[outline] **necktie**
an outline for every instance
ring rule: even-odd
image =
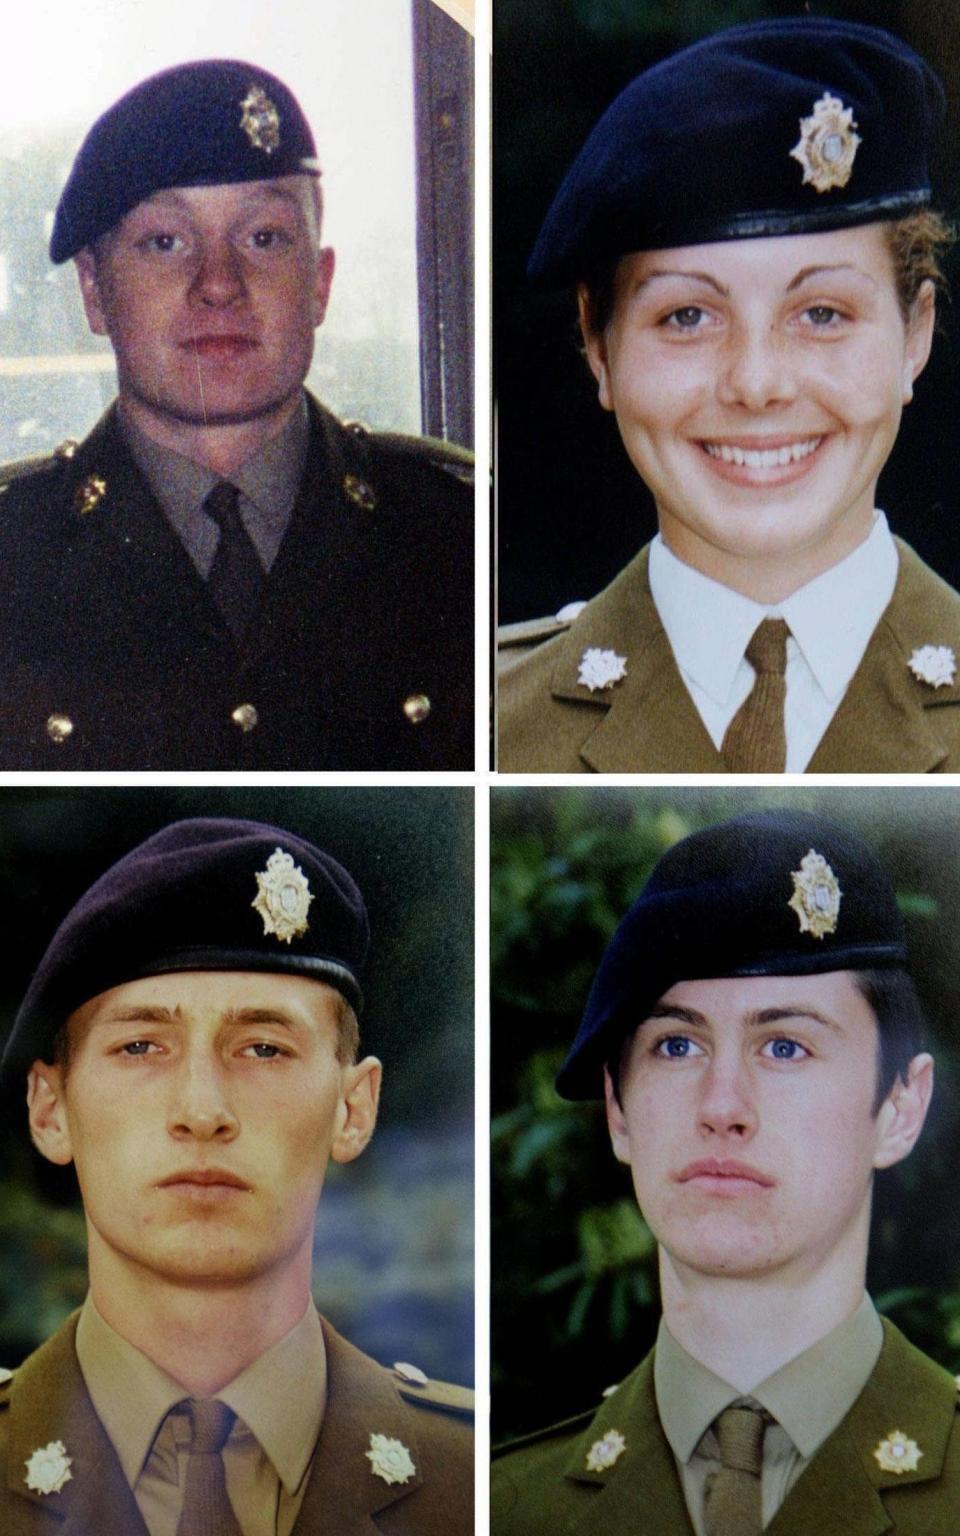
[[[263,584],[264,572],[255,548],[243,524],[239,511],[239,489],[229,482],[221,481],[215,485],[203,503],[204,509],[217,523],[220,529],[220,538],[208,579],[209,590],[236,640],[242,640],[248,627]]]
[[[784,619],[765,619],[759,624],[746,649],[746,658],[757,673],[752,690],[729,724],[721,748],[726,768],[732,772],[784,772],[786,760],[786,740],[784,724],[786,645],[790,630]]]
[[[188,1407],[192,1425],[191,1447],[185,1482],[182,1508],[176,1536],[243,1536],[227,1496],[222,1450],[236,1416],[227,1405],[215,1399],[190,1400]]]
[[[709,1483],[705,1505],[705,1529],[708,1536],[760,1536],[762,1527],[761,1477],[763,1440],[766,1421],[762,1411],[746,1407],[729,1407],[713,1423],[720,1449],[721,1467]]]

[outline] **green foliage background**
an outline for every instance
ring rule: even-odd
[[[757,806],[787,804],[831,815],[866,838],[891,872],[907,924],[912,968],[929,1020],[929,1044],[937,1059],[937,1090],[924,1137],[910,1160],[878,1178],[868,1283],[879,1306],[952,1372],[960,1371],[960,1209],[956,1198],[960,1124],[956,1033],[960,999],[960,793],[953,789],[576,788],[495,788],[491,814],[492,1079],[492,1372],[494,1441],[562,1418],[596,1402],[604,1387],[622,1378],[653,1342],[658,1319],[656,1245],[635,1204],[627,1172],[613,1161],[599,1105],[565,1103],[554,1092],[553,1076],[575,1032],[593,973],[616,923],[640,890],[656,858],[687,832]]]

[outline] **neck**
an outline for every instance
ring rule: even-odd
[[[787,1278],[777,1272],[751,1279],[697,1274],[660,1249],[660,1277],[664,1320],[674,1338],[687,1352],[741,1393],[747,1394],[766,1378],[819,1341],[856,1311],[864,1297],[865,1257],[861,1266]]]
[[[184,422],[158,412],[131,396],[121,395],[119,406],[121,415],[147,437],[161,446],[179,454],[222,478],[228,478],[283,430],[299,406],[300,396],[299,390],[294,397],[254,420],[212,425]]]
[[[194,1397],[213,1396],[295,1327],[311,1303],[309,1257],[305,1266],[300,1256],[289,1272],[278,1277],[276,1273],[233,1284],[193,1284],[167,1280],[145,1270],[129,1271],[101,1254],[99,1263],[91,1252],[90,1293],[98,1311],[110,1326]]]
[[[713,580],[760,604],[773,605],[785,599],[842,561],[867,540],[872,529],[875,516],[872,495],[859,513],[833,532],[831,537],[808,547],[782,552],[741,553],[710,544],[661,509],[659,520],[660,531],[666,545],[679,560]]]

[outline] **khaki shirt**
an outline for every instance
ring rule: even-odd
[[[299,1511],[327,1399],[325,1350],[318,1316],[311,1303],[300,1322],[217,1394],[238,1416],[223,1451],[227,1491],[244,1536],[289,1536]],[[76,1348],[81,1370],[96,1411],[113,1444],[150,1536],[176,1536],[190,1446],[190,1424],[185,1412],[176,1409],[190,1394],[105,1322],[88,1295],[78,1322]]]
[[[654,1384],[658,1413],[674,1458],[696,1536],[704,1536],[704,1498],[707,1479],[720,1468],[719,1447],[711,1425],[719,1414],[733,1404],[764,1408],[776,1422],[767,1427],[763,1442],[762,1501],[763,1523],[767,1526],[814,1455],[846,1416],[876,1366],[883,1343],[883,1327],[872,1303],[866,1295],[857,1311],[817,1343],[758,1384],[749,1395],[744,1396],[688,1353],[661,1322],[654,1361]]]

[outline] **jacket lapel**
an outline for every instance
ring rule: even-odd
[[[9,1399],[9,1488],[25,1501],[23,1521],[8,1536],[17,1536],[20,1529],[31,1534],[46,1527],[37,1523],[37,1510],[50,1517],[48,1529],[59,1536],[98,1536],[106,1530],[124,1531],[124,1536],[147,1536],[147,1531],[116,1454],[96,1414],[80,1372],[74,1344],[77,1318],[76,1314],[20,1368],[11,1387]],[[57,1441],[62,1442],[67,1456],[71,1458],[70,1477],[60,1492],[41,1493],[27,1488],[25,1464],[35,1451]]]

